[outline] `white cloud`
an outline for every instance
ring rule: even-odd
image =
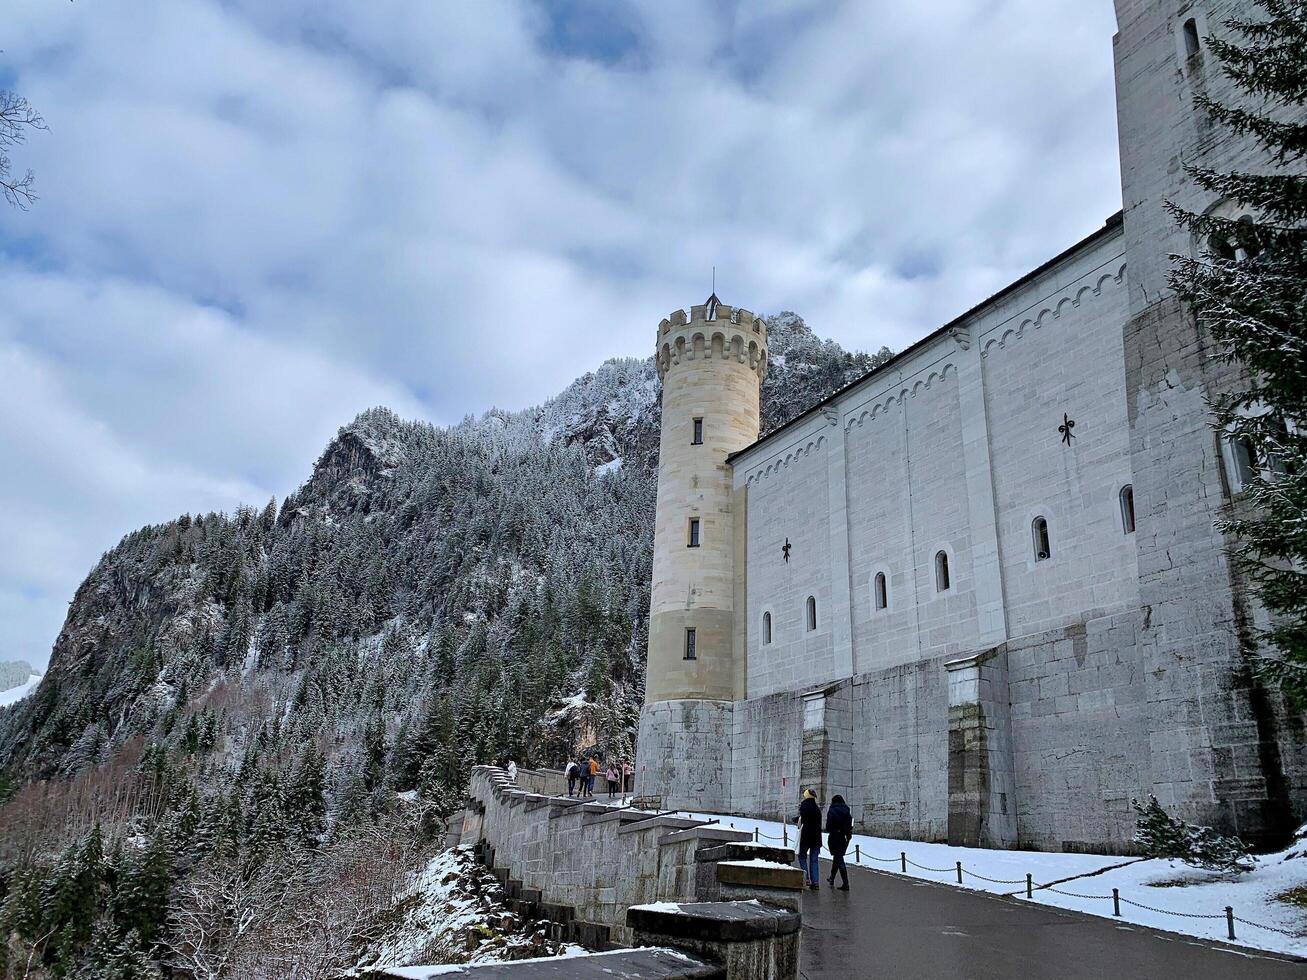
[[[1111,7],[1065,0],[948,0],[917,7],[882,0],[740,3],[496,0],[472,4],[203,0],[67,4],[20,0],[9,11],[1,74],[38,105],[52,127],[14,156],[37,171],[42,200],[31,213],[1,212],[0,351],[9,385],[0,448],[16,466],[3,480],[0,655],[43,659],[66,599],[97,554],[136,524],[285,493],[302,478],[330,432],[372,402],[446,423],[473,411],[538,403],[607,356],[645,353],[656,322],[672,308],[701,300],[715,264],[722,297],[764,313],[790,307],[850,348],[902,347],[1097,226],[1119,203],[1111,74]]]

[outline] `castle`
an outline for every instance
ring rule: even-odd
[[[1270,845],[1307,806],[1307,745],[1301,721],[1249,671],[1250,629],[1262,614],[1232,566],[1218,521],[1238,509],[1249,457],[1212,430],[1205,399],[1230,384],[1232,368],[1213,359],[1203,330],[1166,287],[1171,255],[1201,248],[1164,210],[1168,200],[1194,211],[1232,206],[1202,198],[1181,165],[1258,168],[1267,161],[1192,108],[1195,93],[1233,96],[1203,41],[1235,15],[1256,16],[1248,0],[1116,0],[1115,54],[1123,211],[1082,241],[761,440],[758,386],[767,369],[767,328],[754,314],[711,300],[661,321],[656,355],[663,402],[646,699],[638,737],[637,792],[687,810],[774,815],[793,812],[801,786],[848,799],[860,830],[873,834],[983,846],[1127,850],[1136,822],[1129,802],[1153,793],[1172,813]]]

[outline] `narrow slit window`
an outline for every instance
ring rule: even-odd
[[[1235,481],[1237,485],[1236,489],[1241,489],[1253,480],[1257,474],[1257,465],[1255,455],[1251,441],[1244,436],[1232,436],[1229,441],[1231,454],[1233,460]]]
[[[703,445],[703,418],[693,418],[693,425],[692,445]]]
[[[1201,45],[1196,19],[1191,17],[1184,22],[1183,27],[1186,55],[1188,58],[1192,58],[1200,53]]]
[[[887,609],[888,604],[887,581],[884,572],[878,572],[874,579],[874,608],[877,610],[883,610]]]
[[[1132,485],[1125,485],[1120,492],[1120,503],[1123,531],[1127,535],[1135,532],[1135,517]]]
[[[688,537],[688,547],[692,548],[696,548],[700,547],[700,518],[692,518],[689,520]]]
[[[1286,452],[1296,432],[1296,428],[1292,428],[1286,419],[1280,418],[1276,423],[1276,432],[1267,454],[1267,459],[1270,476],[1274,479],[1278,479],[1296,475],[1296,469]]]
[[[697,660],[696,642],[697,638],[695,628],[687,628],[685,631],[685,647],[684,660]]]
[[[806,625],[808,631],[814,631],[817,627],[817,606],[815,597],[809,596],[806,603]]]
[[[935,570],[935,577],[937,592],[942,592],[950,590],[950,575],[948,558],[947,553],[941,550],[936,554],[934,562]]]
[[[1041,516],[1035,518],[1032,524],[1033,545],[1036,562],[1048,560],[1051,556],[1051,549],[1048,525],[1047,520]]]
[[[764,645],[770,645],[772,642],[772,617],[770,612],[765,612],[763,616],[763,641]]]

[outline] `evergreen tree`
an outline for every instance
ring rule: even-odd
[[[89,954],[89,968],[81,975],[87,980],[162,980],[162,972],[143,947],[142,938],[133,930],[122,936],[107,917],[103,917],[95,923]]]
[[[310,744],[302,753],[289,789],[287,801],[289,817],[294,829],[296,842],[305,846],[316,846],[325,828],[326,807],[324,777],[324,763],[322,755],[314,745]]]
[[[1178,259],[1171,283],[1213,333],[1220,357],[1242,368],[1240,387],[1215,399],[1216,424],[1238,453],[1247,453],[1258,471],[1243,487],[1252,509],[1242,508],[1224,526],[1238,542],[1235,558],[1273,620],[1262,636],[1272,653],[1263,659],[1264,672],[1301,703],[1307,702],[1307,175],[1302,164],[1307,154],[1307,5],[1301,0],[1258,0],[1265,16],[1256,21],[1230,21],[1231,39],[1209,38],[1208,47],[1240,94],[1239,102],[1227,104],[1200,93],[1197,106],[1234,134],[1260,144],[1268,152],[1264,172],[1222,172],[1190,166],[1188,174],[1202,189],[1231,201],[1247,213],[1236,218],[1222,213],[1196,214],[1172,207],[1179,220],[1209,246],[1203,255]]]
[[[134,934],[137,949],[146,949],[159,935],[165,924],[168,907],[168,893],[173,877],[173,864],[169,836],[162,830],[155,832],[139,850],[128,849],[121,860],[111,907],[112,916],[120,935]]]

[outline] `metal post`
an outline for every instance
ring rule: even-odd
[[[1114,906],[1114,916],[1121,916],[1120,908],[1119,891],[1116,887],[1112,889],[1112,894]]]
[[[1031,873],[1026,873],[1026,897],[1029,899],[1033,898],[1033,879]]]
[[[962,865],[961,861],[956,862],[957,878],[957,882],[960,886],[963,882],[963,876]]]
[[[855,844],[855,864],[860,862],[860,845]]]
[[[788,819],[783,817],[783,842],[784,846],[788,846]]]
[[[901,867],[902,873],[907,874],[907,869],[906,852],[901,852]]]
[[[1225,911],[1227,920],[1228,932],[1228,936],[1230,940],[1236,940],[1234,921],[1233,910],[1232,906],[1226,906]]]
[[[755,827],[754,834],[754,843],[759,843],[759,828]]]

